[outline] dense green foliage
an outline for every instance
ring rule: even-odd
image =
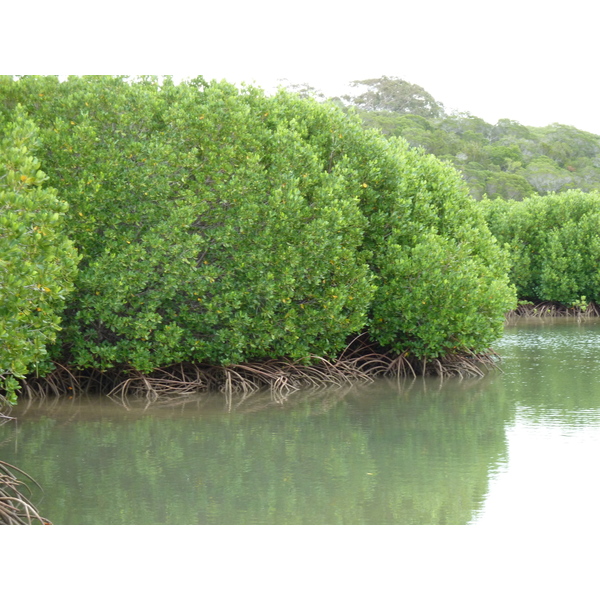
[[[499,334],[504,311],[511,307],[515,298],[506,278],[506,258],[489,233],[480,211],[453,169],[399,140],[387,140],[335,106],[283,92],[271,97],[254,88],[238,89],[224,82],[207,84],[201,78],[179,84],[154,78],[72,77],[62,82],[52,77],[0,78],[0,114],[9,114],[19,102],[40,128],[40,156],[50,183],[69,204],[68,231],[82,256],[76,287],[64,311],[64,329],[52,355],[77,368],[127,368],[144,372],[182,362],[230,364],[271,357],[302,360],[314,355],[335,357],[352,337],[366,329],[384,348],[424,359],[459,351],[484,351]]]
[[[342,176],[324,171],[313,147],[302,138],[302,133],[270,116],[269,109],[277,104],[255,89],[241,93],[231,85],[163,85],[148,79],[131,86],[121,79],[73,78],[62,84],[40,79],[33,82],[49,105],[36,111],[37,118],[53,119],[45,136],[49,175],[72,206],[70,227],[84,257],[76,295],[67,309],[68,321],[64,336],[74,364],[102,368],[126,364],[143,371],[182,361],[233,363],[274,356],[301,359],[312,353],[330,355],[342,348],[349,334],[362,327],[372,291],[368,269],[358,252],[364,220]]]
[[[483,351],[501,334],[504,313],[513,306],[514,296],[506,275],[508,268],[507,258],[490,233],[477,204],[469,195],[457,172],[451,167],[399,140],[385,140],[375,134],[364,137],[369,141],[355,157],[361,182],[361,206],[369,222],[365,236],[365,246],[370,251],[372,268],[377,277],[377,290],[371,307],[370,335],[384,347],[413,356],[431,358],[463,351]]]
[[[18,106],[7,123],[0,120],[0,399],[14,401],[19,379],[32,370],[44,371],[47,344],[54,340],[59,329],[60,315],[66,293],[71,289],[77,258],[74,248],[65,235],[63,224],[67,204],[57,198],[55,190],[44,186],[47,179],[36,158],[37,142],[37,130],[33,123],[25,118],[22,110]]]
[[[419,147],[450,163],[461,172],[474,198],[480,199],[484,196],[520,200],[535,193],[542,195],[574,189],[588,191],[600,189],[600,136],[579,130],[571,126],[555,124],[544,127],[528,127],[509,119],[501,119],[494,125],[468,113],[450,114],[444,112],[443,106],[422,88],[394,78],[383,77],[356,83],[367,85],[367,91],[354,96],[344,97],[346,104],[355,108],[367,126],[381,130],[386,136],[403,137],[411,146]]]
[[[516,286],[519,299],[534,301],[551,301],[569,305],[584,305],[591,301],[597,304],[600,300],[600,192],[569,191],[564,193],[530,197],[521,202],[497,200],[481,202],[490,228],[499,241],[508,245],[512,256],[511,280]]]

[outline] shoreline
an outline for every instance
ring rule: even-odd
[[[478,354],[464,352],[440,358],[418,359],[404,354],[394,355],[385,352],[358,336],[336,359],[314,356],[307,357],[307,361],[295,362],[284,359],[272,359],[224,366],[218,365],[182,363],[144,373],[132,369],[116,368],[103,372],[96,369],[75,370],[55,362],[55,369],[45,377],[27,377],[21,384],[18,401],[62,397],[72,398],[90,393],[102,394],[125,405],[128,397],[144,398],[147,406],[199,393],[222,393],[227,397],[237,396],[248,397],[260,391],[269,390],[274,396],[285,398],[299,390],[320,389],[331,386],[338,387],[360,383],[369,383],[379,378],[415,378],[419,376],[454,377],[484,377],[485,373],[499,368],[501,357],[491,349]],[[554,302],[530,303],[521,300],[518,308],[505,314],[505,325],[513,324],[521,318],[573,317],[578,319],[600,317],[600,306],[594,303],[583,306],[567,306]]]
[[[505,323],[523,317],[535,317],[539,318],[548,317],[564,317],[587,318],[600,317],[600,305],[593,302],[574,306],[569,306],[556,302],[544,302],[536,303],[525,301],[519,301],[519,307],[505,314]]]
[[[401,379],[427,376],[469,378],[484,376],[486,371],[497,369],[501,358],[492,350],[477,354],[464,352],[442,358],[418,359],[403,354],[397,355],[381,353],[365,344],[347,348],[336,360],[311,355],[304,364],[283,359],[275,359],[224,366],[189,364],[178,364],[148,373],[117,368],[105,373],[92,369],[75,372],[55,362],[56,369],[44,377],[28,377],[22,382],[18,401],[64,396],[70,398],[95,393],[103,394],[120,403],[125,403],[128,397],[144,398],[148,405],[198,393],[213,392],[223,393],[227,397],[237,396],[248,397],[260,391],[270,390],[273,396],[284,398],[298,391],[370,383],[381,377]]]

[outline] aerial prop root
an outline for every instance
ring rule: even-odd
[[[17,472],[29,479],[41,490],[41,486],[30,476],[20,469],[10,464],[0,460],[0,524],[9,525],[30,525],[36,522],[46,525],[53,524],[48,520],[41,516],[28,497],[31,493],[31,488],[25,483],[15,477],[14,472]]]
[[[285,397],[303,389],[339,388],[358,383],[369,383],[380,377],[416,377],[422,375],[435,375],[441,377],[481,377],[488,368],[497,368],[499,357],[492,351],[480,354],[461,353],[441,358],[418,359],[406,353],[398,354],[382,352],[373,344],[361,344],[360,348],[348,347],[337,360],[311,354],[305,361],[275,359],[228,365],[215,365],[182,363],[144,373],[131,369],[101,373],[96,370],[86,370],[80,375],[61,365],[48,376],[48,384],[44,385],[45,379],[37,378],[26,382],[23,393],[30,398],[64,395],[77,395],[91,392],[105,394],[127,408],[127,398],[133,396],[144,397],[148,405],[171,398],[206,392],[220,392],[227,396],[238,395],[246,397],[268,387],[276,397]]]
[[[600,317],[600,305],[594,302],[590,302],[585,305],[580,305],[570,306],[555,302],[542,302],[540,303],[526,303],[520,304],[517,308],[506,313],[505,317],[505,321],[510,321],[522,317],[562,317],[567,316],[572,317],[583,318]]]

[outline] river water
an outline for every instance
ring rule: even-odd
[[[502,372],[493,372],[480,379],[444,379],[388,380],[349,389],[296,393],[284,403],[266,393],[228,404],[221,396],[197,396],[177,405],[147,408],[133,404],[127,409],[106,398],[62,399],[36,403],[22,402],[12,414],[18,419],[0,427],[0,458],[28,472],[42,484],[45,493],[34,492],[33,499],[41,514],[57,524],[459,524],[488,525],[549,523],[582,526],[598,524],[600,435],[600,320],[561,319],[521,320],[507,329],[495,348],[503,357]]]

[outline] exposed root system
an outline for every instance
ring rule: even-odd
[[[37,510],[30,501],[31,490],[29,486],[18,478],[16,474],[23,476],[33,482],[36,486],[42,488],[31,477],[19,469],[3,461],[0,461],[0,524],[7,525],[29,525],[37,523],[47,525],[51,525],[50,521],[39,515]]]
[[[369,383],[380,377],[412,378],[422,375],[435,375],[441,377],[482,377],[485,370],[497,368],[499,357],[491,351],[485,354],[460,354],[441,359],[418,360],[404,354],[393,355],[383,352],[363,335],[352,341],[336,361],[314,355],[304,361],[272,360],[224,366],[180,364],[146,373],[131,370],[102,373],[92,370],[74,373],[61,364],[46,378],[32,378],[24,382],[22,395],[31,399],[56,395],[74,396],[89,393],[102,393],[108,395],[115,401],[127,407],[128,397],[143,397],[148,405],[170,403],[183,396],[205,392],[222,392],[230,403],[234,395],[244,399],[260,390],[269,389],[274,401],[281,401],[301,389],[323,389],[329,387],[341,388],[350,384]]]
[[[506,314],[506,320],[509,321],[522,317],[562,317],[566,316],[570,317],[583,318],[600,317],[600,306],[592,302],[588,303],[587,306],[568,306],[557,303],[547,302],[536,304],[521,304],[514,310]]]

